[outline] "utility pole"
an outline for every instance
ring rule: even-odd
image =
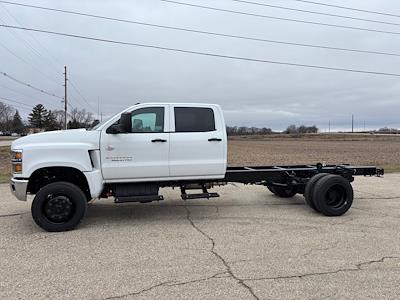
[[[331,121],[329,119],[329,129],[328,131],[330,134],[331,130]]]
[[[68,67],[64,66],[64,99],[64,116],[65,130],[69,129],[67,127],[67,68]]]
[[[354,114],[352,114],[352,133],[354,133]]]

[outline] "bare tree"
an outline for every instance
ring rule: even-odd
[[[15,111],[12,107],[1,102],[0,103],[0,130],[6,132],[10,132],[12,128],[11,127],[12,120],[14,115]]]
[[[79,110],[75,108],[70,111],[70,116],[71,120],[68,124],[68,128],[89,128],[93,122],[94,118],[93,119],[93,115],[91,112],[87,112],[85,109]]]

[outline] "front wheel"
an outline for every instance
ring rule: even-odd
[[[55,182],[47,185],[38,191],[32,203],[31,212],[35,223],[43,229],[47,231],[55,232],[71,230],[77,226],[85,215],[87,207],[87,203],[85,195],[81,189],[75,185],[68,182]]]

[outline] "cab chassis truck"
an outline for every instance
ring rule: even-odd
[[[12,178],[10,184],[11,190],[18,200],[26,201],[28,194],[34,195],[31,207],[32,216],[36,224],[48,231],[64,231],[74,229],[85,215],[90,200],[114,197],[114,203],[139,202],[144,203],[163,200],[163,196],[159,194],[159,189],[165,187],[179,187],[182,200],[219,197],[218,193],[208,192],[212,187],[232,182],[262,185],[278,197],[289,198],[297,194],[303,194],[306,203],[315,211],[327,216],[341,216],[349,210],[353,201],[353,190],[351,184],[355,176],[382,176],[385,170],[373,166],[327,165],[263,166],[251,166],[227,167],[227,139],[225,123],[221,108],[214,104],[178,103],[146,103],[133,105],[89,130],[83,129],[40,133],[21,138],[12,143]]]

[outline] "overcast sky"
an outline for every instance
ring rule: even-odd
[[[67,65],[71,80],[91,104],[92,109],[69,87],[71,105],[91,110],[97,115],[97,103],[100,98],[100,109],[104,115],[111,115],[138,102],[201,102],[218,103],[223,107],[227,124],[234,125],[269,127],[279,131],[289,124],[315,124],[323,131],[327,129],[329,119],[335,129],[350,129],[352,112],[355,116],[356,128],[362,129],[365,120],[367,128],[400,127],[400,77],[392,77],[303,68],[218,58],[97,42],[0,28],[0,70],[42,89],[63,95],[63,66]],[[333,51],[195,34],[63,14],[4,4],[0,4],[0,23],[145,44],[268,60],[393,73],[400,73],[400,57]],[[351,30],[246,16],[177,5],[156,0],[103,1],[85,0],[51,1],[40,0],[17,1],[21,3],[45,6],[144,22],[274,40],[396,53],[400,53],[400,35]],[[389,31],[400,32],[400,26],[379,24],[303,13],[239,3],[229,0],[180,0],[183,2],[274,16]],[[50,109],[61,109],[63,105],[59,100],[22,86],[0,75],[0,97],[5,97],[32,105],[42,103]],[[325,7],[289,0],[250,0],[264,3],[391,22],[400,23],[399,18]],[[336,0],[329,3],[391,13],[400,15],[400,2],[393,0]],[[26,116],[27,110],[21,110],[22,115]]]

